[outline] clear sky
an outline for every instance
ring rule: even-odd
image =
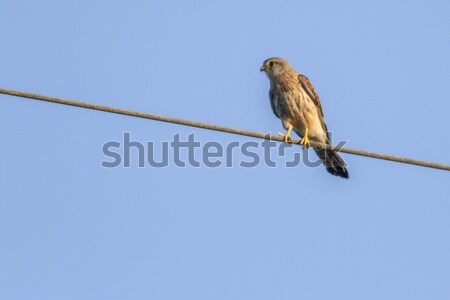
[[[157,149],[178,134],[185,141],[192,132],[201,144],[213,141],[224,145],[260,140],[199,129],[0,95],[0,124],[2,140],[0,151],[0,299],[409,299],[450,299],[450,176],[448,172],[348,155],[342,155],[348,164],[350,180],[330,176],[323,168],[284,168],[287,157],[274,157],[278,167],[198,167],[137,167],[137,151],[132,151],[131,167],[103,168],[102,146],[109,141],[122,142],[124,133],[140,143],[153,142]],[[271,113],[268,97],[268,79],[258,71],[264,59],[273,56],[285,57],[298,70],[309,77],[321,96],[326,122],[335,140],[348,140],[347,146],[449,164],[450,140],[450,1],[236,1],[38,1],[2,0],[0,14],[0,87],[20,90],[274,134],[282,130],[280,121]]]

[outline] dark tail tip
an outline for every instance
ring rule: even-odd
[[[347,179],[349,178],[349,174],[344,161],[339,155],[337,152],[323,149],[315,149],[318,156],[322,161],[326,168],[329,173],[336,176]]]
[[[338,166],[327,166],[326,168],[329,173],[336,176],[347,179],[349,178],[349,174],[345,166],[336,165]]]

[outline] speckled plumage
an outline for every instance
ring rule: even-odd
[[[330,144],[327,128],[325,123],[320,99],[309,79],[292,68],[288,61],[281,58],[274,57],[266,60],[261,68],[267,75],[270,81],[270,85],[269,98],[271,107],[274,113],[282,122],[283,128],[288,129],[291,125],[294,131],[300,136],[304,136],[308,127],[308,136],[310,140],[319,142],[325,144]],[[315,149],[317,154],[331,174],[345,178],[348,178],[348,172],[342,159],[337,152],[321,149]]]

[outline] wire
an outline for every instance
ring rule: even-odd
[[[205,129],[229,133],[239,135],[282,142],[284,142],[283,137],[245,130],[216,125],[193,121],[147,113],[111,107],[54,97],[13,90],[0,88],[0,94],[8,95],[36,100],[44,101],[78,107],[95,110],[124,115],[141,118],[183,125]],[[450,171],[450,165],[430,162],[414,159],[356,149],[321,144],[317,142],[311,141],[311,147],[320,148],[356,155],[414,165]],[[293,139],[292,143],[299,143],[299,140]]]

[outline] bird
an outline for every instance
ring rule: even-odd
[[[305,148],[310,148],[310,141],[313,141],[328,145],[331,145],[327,127],[325,123],[321,102],[319,97],[315,89],[309,79],[295,70],[287,60],[279,57],[273,57],[265,60],[260,69],[261,72],[265,72],[270,82],[269,99],[272,110],[276,117],[280,119],[284,128],[287,130],[286,134],[278,133],[284,137],[284,143],[292,143],[291,132],[293,129],[301,138],[300,144]],[[320,148],[313,148],[325,166],[327,171],[333,175],[348,179],[349,175],[345,162],[336,151]]]

